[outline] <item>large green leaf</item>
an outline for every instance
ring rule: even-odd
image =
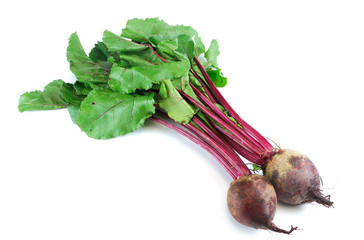
[[[89,58],[86,54],[82,46],[78,37],[77,33],[73,33],[69,39],[69,45],[67,49],[67,58],[70,63],[70,69],[75,75],[79,82],[97,83],[105,83],[108,81],[108,77],[109,73],[105,70],[103,66],[96,63]]]
[[[62,80],[56,80],[46,85],[43,91],[37,91],[27,92],[21,95],[19,99],[19,104],[18,108],[20,112],[26,111],[47,110],[51,110],[65,108],[69,105],[67,103],[62,96],[61,89],[64,83]]]
[[[159,95],[157,99],[159,107],[165,110],[170,118],[179,123],[184,123],[182,124],[188,123],[195,113],[196,111],[190,104],[186,102],[173,85],[170,80],[163,80],[161,84],[161,89]]]
[[[82,103],[78,115],[78,125],[88,136],[97,139],[107,139],[123,135],[134,131],[143,125],[145,120],[154,114],[155,110],[154,104],[153,93],[148,95],[128,94],[123,94],[107,89],[94,89],[85,99]]]
[[[130,93],[135,92],[136,89],[143,90],[147,90],[151,88],[155,83],[159,84],[162,80],[167,79],[171,79],[178,78],[185,75],[189,70],[190,66],[188,61],[181,61],[179,62],[171,62],[154,65],[143,66],[128,68],[120,67],[115,64],[111,69],[109,85],[111,89],[124,93]]]

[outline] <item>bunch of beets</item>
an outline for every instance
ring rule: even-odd
[[[134,131],[142,126],[147,119],[168,127],[183,135],[206,150],[220,163],[233,179],[227,194],[228,207],[233,217],[242,224],[259,229],[265,229],[288,234],[297,228],[292,226],[290,230],[279,229],[272,221],[276,210],[277,200],[292,205],[315,202],[330,208],[333,204],[329,196],[323,195],[320,189],[321,179],[315,166],[307,156],[295,151],[272,146],[270,142],[247,123],[236,113],[219,91],[217,87],[224,87],[227,81],[217,63],[219,48],[216,40],[213,39],[207,51],[195,29],[182,25],[172,26],[156,18],[129,20],[119,36],[106,30],[101,41],[97,43],[87,56],[76,33],[70,36],[67,51],[67,59],[77,80],[73,83],[67,83],[61,80],[56,80],[48,84],[43,91],[26,92],[19,98],[19,111],[50,110],[67,108],[73,122],[90,137],[97,139],[111,139]],[[249,169],[242,158],[251,162],[255,169]]]

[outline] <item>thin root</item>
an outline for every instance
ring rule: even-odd
[[[298,229],[298,227],[295,227],[291,226],[291,229],[289,231],[278,228],[274,223],[270,223],[268,226],[268,230],[269,230],[280,233],[289,234],[293,232],[293,231]]]
[[[325,207],[329,207],[327,208],[333,207],[333,203],[330,198],[330,195],[323,195],[321,191],[315,191],[313,195],[313,200],[320,204],[324,205]]]

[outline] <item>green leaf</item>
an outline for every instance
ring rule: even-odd
[[[106,83],[108,80],[109,73],[100,65],[92,61],[86,54],[82,46],[78,37],[77,33],[73,33],[69,39],[69,45],[67,49],[67,58],[70,63],[70,69],[75,75],[78,81],[92,83]]]
[[[154,65],[164,63],[160,58],[153,53],[152,49],[148,47],[148,48],[138,52],[125,52],[120,54],[119,57],[124,63],[124,64],[117,64],[128,68],[134,67],[150,65]],[[126,62],[127,65],[125,65]]]
[[[176,61],[180,61],[183,59],[187,59],[191,61],[193,57],[195,57],[196,56],[195,45],[193,41],[189,36],[185,34],[180,34],[176,39],[172,40],[166,40],[160,41],[156,47],[156,50],[160,55],[166,59],[168,59]]]
[[[172,84],[170,80],[162,80],[161,87],[162,96],[161,93],[157,99],[158,105],[167,112],[168,116],[178,123],[182,123],[184,124],[188,123],[193,116],[197,112],[190,104],[186,102]]]
[[[128,52],[133,51],[140,51],[145,49],[149,47],[147,46],[135,43],[129,40],[119,36],[107,30],[103,32],[103,41],[106,45],[110,51]]]
[[[218,66],[217,61],[217,57],[219,54],[220,53],[218,43],[216,39],[212,40],[210,46],[206,52],[205,52],[204,56],[207,60],[212,66],[217,68]]]
[[[73,84],[69,83],[64,83],[61,87],[60,91],[61,91],[63,99],[70,105],[79,106],[81,105],[81,103],[85,97],[86,96],[78,95],[76,91]]]
[[[179,61],[181,60],[180,56],[176,53],[176,51],[178,47],[178,40],[176,39],[174,40],[166,40],[159,42],[157,46],[156,47],[156,52],[164,58],[164,59],[169,60],[175,60]]]
[[[187,35],[186,34],[182,34],[178,36],[178,47],[177,51],[185,55],[188,59],[192,60],[194,57],[200,55],[198,54],[202,54],[200,52],[196,52],[195,45],[194,41]]]
[[[169,25],[163,21],[161,21],[157,18],[148,18],[146,19],[132,19],[128,20],[126,26],[122,31],[122,32],[121,36],[127,38],[128,38],[136,42],[147,43],[149,42],[149,38],[154,35],[159,35],[157,34],[161,29],[163,33],[165,29],[169,27]]]
[[[202,104],[202,103],[198,98],[194,92],[191,86],[190,85],[190,81],[193,79],[187,73],[186,75],[176,79],[171,80],[172,83],[174,87],[175,88],[180,91],[182,91],[191,97],[198,102]],[[203,92],[204,94],[204,91],[202,91]],[[201,89],[203,90],[203,88]]]
[[[110,75],[109,85],[111,89],[124,93],[132,93],[136,91],[136,89],[143,90],[147,90],[151,88],[155,84],[160,82],[165,79],[172,79],[180,77],[186,74],[189,70],[190,66],[188,61],[182,61],[178,62],[172,62],[164,63],[157,65],[142,66],[138,67],[126,68],[115,65],[112,67]]]
[[[104,69],[104,70],[109,71],[112,66],[113,63],[112,63],[108,61],[109,57],[113,57],[112,56],[107,47],[104,43],[100,42],[94,45],[96,46],[90,51],[89,56],[89,58],[96,64]]]
[[[78,95],[87,95],[93,90],[91,86],[89,84],[78,81],[76,81],[73,86],[75,90]]]
[[[131,39],[136,42],[147,43],[149,42],[155,46],[159,43],[164,40],[172,40],[176,39],[179,35],[184,34],[188,35],[191,40],[195,43],[196,47],[196,55],[200,55],[201,53],[205,52],[205,48],[196,30],[189,26],[177,25],[178,26],[169,25],[165,22],[156,18],[148,18],[146,19],[132,19],[127,22],[126,27],[122,31],[121,36]]]
[[[76,124],[77,124],[77,118],[79,109],[82,102],[86,96],[77,94],[77,92],[75,88],[74,89],[74,84],[68,83],[66,83],[62,85],[61,90],[62,96],[68,104],[68,111],[70,115],[72,121]]]
[[[82,103],[78,115],[78,125],[88,136],[97,139],[107,139],[119,136],[132,132],[141,127],[146,119],[153,115],[155,111],[153,93],[148,95],[130,94],[124,94],[105,89],[95,89],[88,95]]]
[[[166,86],[163,82],[162,80],[162,84],[161,82],[159,92],[158,94],[161,99],[165,99],[169,96],[168,95]]]
[[[37,91],[27,92],[21,95],[19,99],[19,104],[18,108],[20,112],[28,111],[45,110],[53,110],[58,109],[65,108],[69,105],[67,103],[62,97],[61,89],[64,83],[62,80],[56,80],[46,85],[43,91]]]
[[[215,85],[217,87],[223,87],[227,85],[227,78],[222,75],[221,69],[217,68],[209,68],[207,69],[206,70],[207,74],[208,74],[212,81]]]

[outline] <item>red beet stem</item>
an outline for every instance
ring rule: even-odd
[[[232,134],[228,132],[224,129],[218,125],[212,122],[211,121],[211,125],[213,125],[221,134],[222,132],[221,138],[227,143],[239,154],[246,159],[252,162],[253,163],[260,165],[262,165],[265,163],[261,157],[256,154],[251,153],[250,151],[246,150],[244,146],[242,146],[241,142]]]
[[[205,131],[207,135],[213,139],[223,150],[227,154],[228,154],[233,162],[231,162],[232,166],[238,170],[240,175],[241,176],[237,176],[240,177],[244,175],[249,174],[249,170],[238,155],[237,155],[235,151],[233,150],[223,141],[209,128],[204,124],[197,118],[193,117],[192,121],[199,127],[204,131]]]
[[[231,126],[233,128],[247,141],[253,144],[258,150],[259,148],[261,152],[265,152],[264,146],[251,136],[245,131],[234,123],[218,108],[201,93],[199,92],[197,88],[190,83],[190,85],[193,90],[200,100],[205,104],[217,115],[225,122]]]
[[[199,82],[207,95],[212,103],[217,103],[214,97],[211,93],[206,85],[196,73],[190,69],[190,71],[193,75]]]
[[[212,81],[211,79],[197,58],[198,57],[194,57],[194,60],[196,63],[206,81],[208,86],[209,86],[211,91],[216,98],[217,102],[222,105],[237,122],[246,129],[246,131],[250,133],[253,137],[257,139],[257,141],[261,143],[268,152],[272,147],[272,145],[258,132],[241,118],[234,110],[219,91]]]
[[[207,115],[214,120],[228,131],[235,135],[247,150],[251,151],[256,154],[259,155],[261,154],[261,150],[245,139],[241,137],[239,133],[232,127],[205,107],[187,94],[182,91],[179,91],[180,94],[195,105],[200,109]]]

